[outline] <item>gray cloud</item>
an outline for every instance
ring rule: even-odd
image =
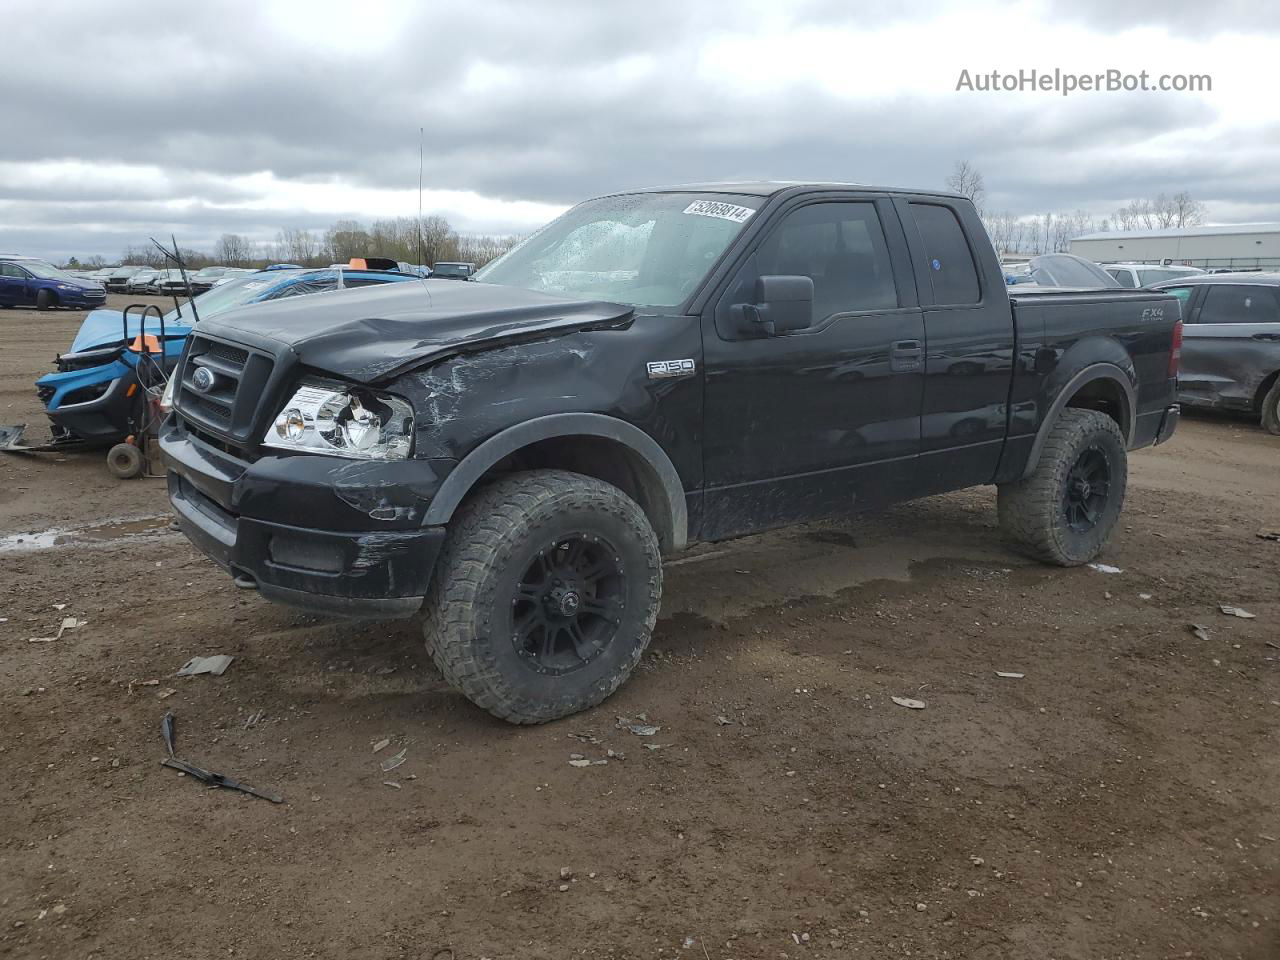
[[[488,197],[564,204],[601,191],[651,184],[734,178],[833,179],[938,186],[955,159],[970,158],[985,172],[993,207],[1028,213],[1049,208],[1107,211],[1134,196],[1189,189],[1204,200],[1280,219],[1275,177],[1276,132],[1251,143],[1228,139],[1208,151],[1199,132],[1215,119],[1213,106],[1184,98],[1118,95],[1029,101],[940,90],[936,96],[896,95],[852,101],[784,75],[769,96],[749,97],[708,84],[698,68],[704,43],[757,16],[738,6],[652,0],[642,5],[492,3],[447,15],[436,4],[388,14],[344,9],[352,34],[338,43],[315,41],[310,29],[322,14],[302,5],[286,20],[275,3],[212,4],[183,10],[135,0],[86,6],[57,26],[61,42],[49,44],[52,16],[28,15],[7,24],[6,54],[0,64],[7,134],[0,138],[0,162],[42,164],[66,158],[94,164],[149,164],[165,171],[157,180],[113,187],[91,173],[73,184],[0,183],[0,246],[49,253],[114,253],[152,231],[180,231],[200,245],[229,230],[270,238],[281,226],[321,227],[341,215],[373,219],[361,209],[322,213],[253,211],[240,206],[253,192],[227,179],[263,171],[294,181],[336,180],[356,186],[410,189],[417,181],[419,127],[425,128],[427,187],[475,191]],[[780,29],[913,22],[926,32],[936,4],[812,0],[772,13]],[[1122,2],[1051,3],[1053,15],[1106,32],[1133,21]],[[1187,151],[1174,159],[1120,160],[1126,150],[1158,135],[1185,130]],[[1149,23],[1188,27],[1189,2],[1132,11]],[[178,213],[163,204],[174,197],[197,201]],[[905,50],[902,70],[914,69]]]

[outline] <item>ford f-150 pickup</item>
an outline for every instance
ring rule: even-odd
[[[1176,382],[1181,325],[1178,300],[1152,291],[1009,288],[971,202],[955,195],[839,184],[740,183],[658,188],[582,202],[466,281],[423,280],[337,297],[299,298],[198,323],[172,382],[173,411],[161,433],[171,501],[185,534],[247,589],[311,610],[367,617],[420,616],[431,655],[448,680],[478,705],[514,723],[546,722],[601,702],[627,678],[647,647],[662,595],[662,559],[690,546],[977,485],[997,485],[999,522],[1015,544],[1048,564],[1077,565],[1094,559],[1115,527],[1125,494],[1128,452],[1169,438],[1177,423]]]

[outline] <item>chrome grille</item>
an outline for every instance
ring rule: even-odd
[[[182,366],[176,404],[177,411],[195,426],[240,446],[251,444],[255,415],[274,364],[273,358],[267,354],[197,334],[192,336],[186,360]],[[196,374],[203,366],[212,376],[212,382],[200,390],[196,385]]]

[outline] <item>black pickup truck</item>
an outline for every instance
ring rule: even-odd
[[[835,184],[738,183],[658,189],[602,197],[578,205],[466,281],[427,280],[335,296],[320,295],[229,312],[197,325],[173,381],[172,410],[161,435],[172,505],[187,536],[246,588],[305,609],[368,617],[421,616],[428,648],[447,679],[476,704],[514,723],[546,722],[600,702],[626,680],[648,644],[662,595],[662,558],[691,546],[985,483],[998,485],[999,523],[1022,549],[1049,563],[1073,566],[1095,558],[1116,524],[1125,493],[1128,451],[1168,439],[1177,424],[1176,383],[1181,324],[1177,299],[1147,291],[1008,288],[972,204],[955,195]]]

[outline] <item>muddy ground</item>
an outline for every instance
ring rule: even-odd
[[[1171,444],[1135,455],[1124,522],[1103,559],[1123,573],[1046,569],[1009,552],[994,530],[994,493],[983,489],[906,505],[877,518],[788,530],[714,547],[668,570],[664,612],[643,667],[614,699],[586,715],[527,730],[493,721],[444,687],[430,666],[414,623],[349,624],[268,605],[240,591],[166,527],[162,482],[111,480],[98,455],[0,459],[0,770],[0,955],[27,958],[758,958],[1280,958],[1280,545],[1255,535],[1280,530],[1280,442],[1244,420],[1186,418]],[[80,315],[0,310],[0,422],[42,419],[29,385],[78,324]],[[284,805],[211,789],[161,767],[160,716],[175,711],[182,757],[285,795]],[[189,656],[224,652],[237,658],[224,676],[174,677]],[[646,739],[615,727],[615,717],[645,715],[662,730]],[[89,622],[45,644],[64,615]],[[570,754],[607,758],[607,765],[572,768]],[[1226,617],[1219,602],[1246,608],[1257,619]],[[893,695],[925,701],[923,711],[895,705]],[[405,763],[385,773],[379,763],[405,750]]]

